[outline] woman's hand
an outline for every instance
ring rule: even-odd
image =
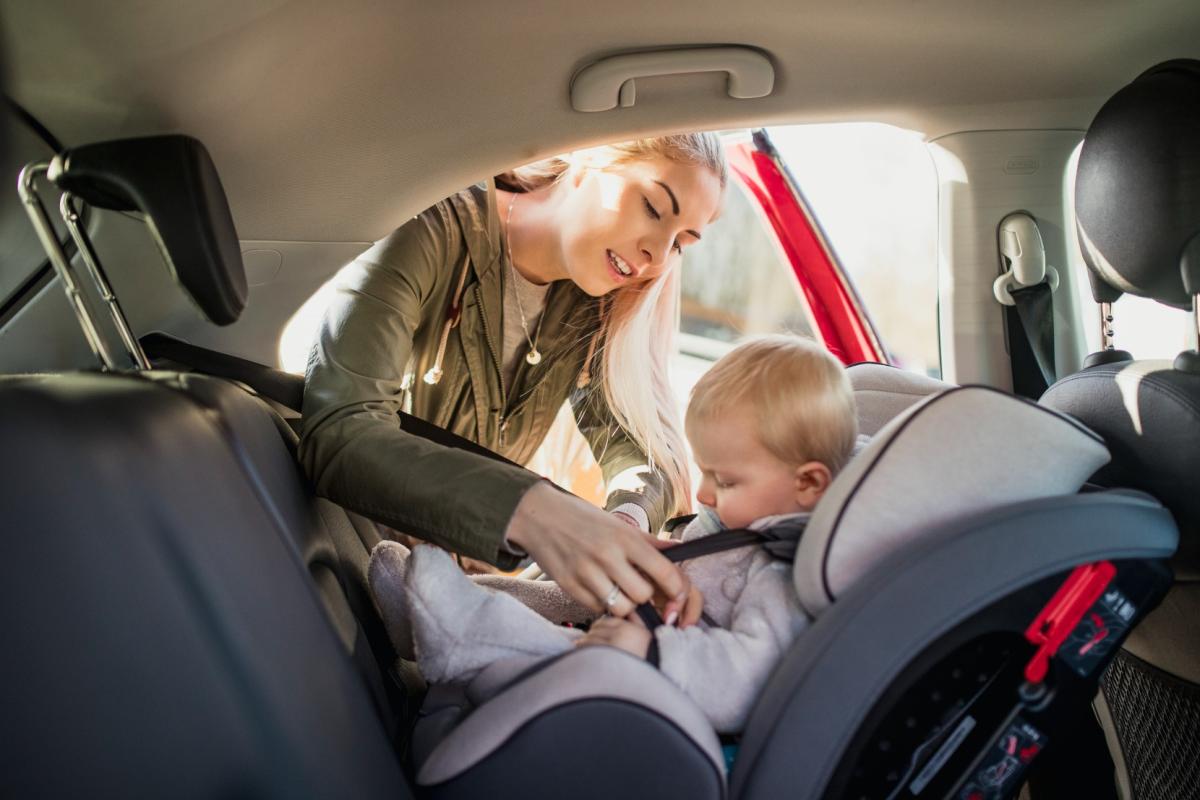
[[[656,550],[653,538],[578,498],[542,481],[529,489],[518,504],[506,531],[507,540],[528,552],[546,572],[572,597],[595,612],[606,611],[618,617],[626,616],[639,604],[649,601],[656,592],[669,599],[664,608],[665,613],[678,612],[688,600],[691,585],[683,573]],[[612,605],[605,605],[615,585],[619,590]]]
[[[603,617],[592,624],[588,632],[575,642],[576,646],[606,645],[622,649],[639,658],[646,658],[653,635],[642,623],[613,617]]]

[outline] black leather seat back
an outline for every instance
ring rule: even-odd
[[[128,796],[404,797],[409,795],[396,759],[366,690],[321,606],[290,535],[262,501],[217,417],[177,391],[139,377],[80,374],[0,379],[0,435],[5,454],[0,496],[7,548],[0,584],[0,629],[5,630],[3,786],[14,796],[77,796],[118,793]]]
[[[1180,548],[1174,560],[1175,583],[1160,607],[1133,631],[1104,680],[1097,705],[1125,796],[1133,800],[1193,796],[1200,781],[1200,508],[1195,476],[1200,473],[1200,354],[1189,350],[1170,362],[1120,360],[1111,350],[1088,357],[1091,366],[1054,384],[1040,402],[1075,416],[1104,438],[1114,459],[1092,479],[1099,485],[1140,488],[1159,498],[1172,513],[1180,529]],[[1176,59],[1146,71],[1107,102],[1090,127],[1081,150],[1075,191],[1078,236],[1097,303],[1113,302],[1124,292],[1187,308],[1200,288],[1200,61]]]

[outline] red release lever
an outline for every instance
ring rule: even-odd
[[[1075,568],[1063,584],[1026,630],[1025,637],[1031,643],[1039,647],[1025,667],[1025,678],[1032,683],[1039,683],[1043,681],[1048,670],[1049,662],[1086,613],[1099,598],[1117,572],[1112,562],[1103,561]]]

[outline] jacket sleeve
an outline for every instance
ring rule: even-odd
[[[643,450],[617,422],[603,395],[600,385],[601,377],[595,374],[589,386],[572,391],[571,402],[577,425],[601,468],[608,493],[604,509],[611,511],[624,504],[631,503],[638,506],[647,514],[650,533],[657,532],[673,513],[676,504],[671,489],[662,473],[648,465],[649,459]]]
[[[735,603],[729,629],[695,626],[684,629],[663,626],[656,629],[661,671],[695,701],[718,732],[739,732],[744,728],[748,715],[772,671],[795,639],[808,623],[796,596],[789,565],[760,552],[754,559],[745,589]]]
[[[402,383],[425,302],[438,282],[454,270],[466,250],[452,214],[444,204],[438,204],[404,225],[344,268],[335,279],[333,298],[324,316],[307,365],[299,459],[318,494],[379,522],[467,555],[512,569],[518,557],[504,542],[504,531],[519,500],[539,477],[523,470],[413,436],[402,430],[396,414],[402,403]]]

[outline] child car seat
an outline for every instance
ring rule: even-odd
[[[620,651],[589,647],[543,663],[496,663],[466,685],[433,687],[414,736],[418,786],[431,797],[516,797],[530,791],[605,798],[618,793],[675,797],[807,797],[968,796],[974,785],[988,797],[1015,797],[1029,762],[1071,735],[1071,714],[1086,708],[1115,643],[1152,607],[1169,578],[1159,561],[1173,553],[1177,534],[1168,514],[1151,498],[1127,493],[1073,494],[1109,456],[1097,436],[1065,417],[985,387],[950,388],[915,405],[887,424],[830,487],[802,539],[794,570],[799,598],[814,620],[777,669],[750,718],[732,774],[726,777],[718,738],[686,696],[652,667]]]

